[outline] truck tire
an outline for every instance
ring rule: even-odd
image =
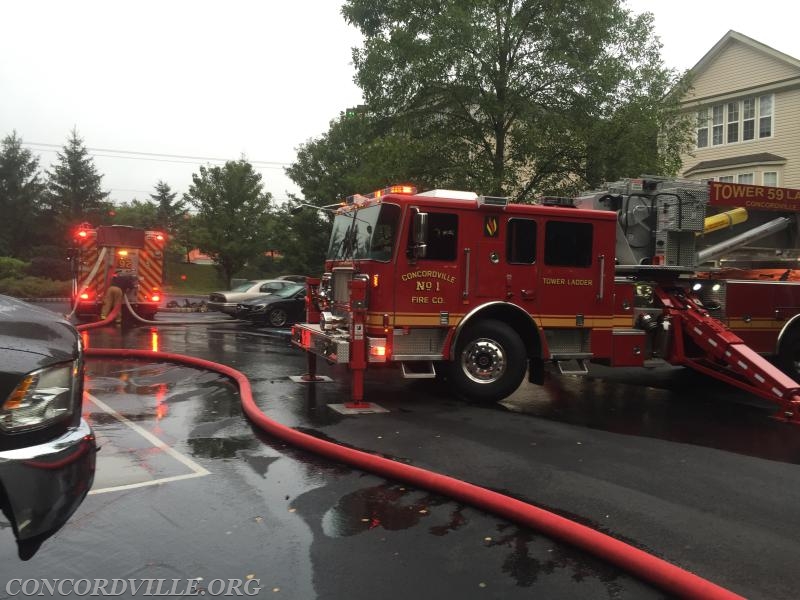
[[[521,383],[526,369],[526,349],[519,336],[508,324],[495,320],[485,320],[470,326],[460,334],[458,344],[449,367],[449,378],[456,389],[466,397],[483,402],[496,402],[506,397],[515,391]]]
[[[800,384],[800,329],[793,328],[782,341],[780,345],[780,351],[776,361],[779,368],[786,374]]]

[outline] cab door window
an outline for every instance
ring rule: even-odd
[[[536,257],[536,222],[529,219],[523,219],[513,218],[508,220],[506,251],[506,256],[508,264],[531,264],[535,263]]]
[[[420,260],[454,261],[457,256],[458,224],[458,218],[457,214],[429,212],[428,221],[428,228],[426,256]],[[413,232],[410,232],[409,241],[411,245]]]
[[[593,227],[591,223],[587,223],[555,221],[548,221],[545,227],[544,263],[549,266],[574,267],[589,267],[592,263],[593,233]]]

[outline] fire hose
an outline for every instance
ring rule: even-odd
[[[326,441],[298,431],[269,418],[256,404],[249,381],[244,374],[228,366],[203,359],[172,353],[125,349],[88,348],[85,352],[88,357],[101,358],[157,360],[179,363],[220,373],[235,381],[239,388],[243,410],[254,425],[273,436],[302,449],[383,477],[408,483],[474,506],[577,547],[615,565],[671,594],[686,598],[701,600],[745,600],[741,596],[666,561],[612,537],[543,509],[488,489],[448,476]],[[104,321],[78,326],[79,331],[110,324],[122,308],[118,303]]]
[[[64,316],[68,320],[74,315],[77,310],[81,294],[86,290],[90,283],[94,278],[107,252],[107,248],[103,247],[100,252],[94,266],[89,274],[81,285],[80,288],[75,291],[74,300],[74,305],[70,313]]]

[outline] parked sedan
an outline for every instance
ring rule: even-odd
[[[292,285],[269,295],[259,297],[239,303],[236,314],[240,318],[259,323],[264,323],[273,327],[282,327],[301,320],[305,317],[305,296],[306,286],[302,284],[292,284]]]
[[[208,310],[219,311],[232,315],[236,312],[237,304],[246,300],[273,293],[296,284],[287,280],[269,279],[271,280],[250,280],[243,283],[228,291],[214,292],[209,295]]]
[[[0,350],[3,356],[0,369],[0,486],[5,493],[0,495],[0,506],[18,541],[20,557],[27,558],[70,517],[90,489],[94,479],[96,444],[92,430],[81,417],[84,369],[81,337],[73,326],[53,312],[38,308],[7,296],[0,296]]]

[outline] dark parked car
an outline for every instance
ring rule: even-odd
[[[282,327],[301,320],[305,317],[305,284],[294,284],[271,294],[248,300],[239,303],[235,315],[239,318],[276,327]]]
[[[82,501],[93,483],[95,465],[96,443],[92,430],[81,417],[84,371],[82,342],[78,333],[72,325],[52,311],[41,309],[12,298],[0,295],[0,351],[3,357],[0,370],[0,507],[13,528],[22,558],[29,558],[43,541],[63,525]]]

